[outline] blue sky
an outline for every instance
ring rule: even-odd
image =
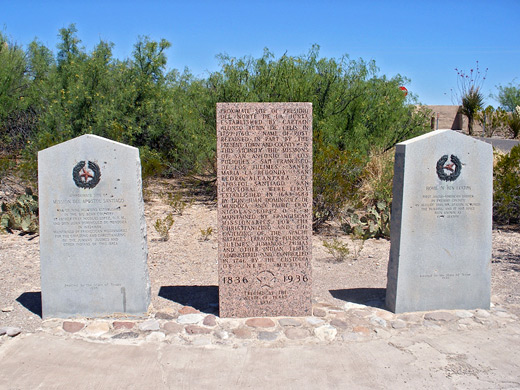
[[[496,85],[520,84],[520,1],[464,1],[326,1],[270,1],[141,1],[128,0],[124,1],[52,1],[0,0],[0,29],[15,43],[26,45],[35,38],[50,48],[56,49],[58,29],[75,22],[79,37],[87,50],[91,51],[100,39],[115,43],[114,56],[121,59],[130,57],[135,43],[141,34],[156,40],[163,38],[171,42],[172,46],[168,51],[168,67],[183,70],[186,66],[196,75],[203,77],[209,72],[219,70],[216,54],[225,53],[237,57],[248,55],[259,57],[266,46],[277,56],[306,54],[313,44],[321,45],[320,56],[338,58],[347,53],[352,59],[375,60],[380,72],[390,77],[398,73],[412,80],[405,86],[425,104],[452,104],[452,91],[457,89],[457,68],[469,71],[478,60],[482,69],[489,68],[483,87],[487,104],[498,105],[495,100],[486,96],[497,93]]]

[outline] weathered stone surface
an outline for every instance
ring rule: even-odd
[[[278,323],[283,327],[295,327],[300,326],[302,325],[301,321],[293,318],[282,318],[278,320]]]
[[[317,317],[325,317],[327,315],[327,311],[325,309],[321,308],[314,308],[313,311],[313,315]]]
[[[0,329],[0,336],[5,335],[5,334],[10,337],[14,337],[21,333],[22,330],[20,328],[16,327],[3,327],[1,328]]]
[[[391,322],[391,324],[392,328],[397,329],[402,329],[407,327],[407,323],[405,321],[398,319],[398,320]]]
[[[92,336],[99,336],[110,331],[110,325],[108,322],[96,321],[87,325],[84,330],[86,333]]]
[[[173,315],[165,312],[157,312],[154,317],[157,319],[164,320],[171,320],[175,318],[177,318]]]
[[[238,327],[240,328],[233,329],[232,333],[238,338],[241,339],[248,339],[252,337],[252,333],[250,329],[245,327]]]
[[[197,314],[189,314],[181,315],[177,318],[177,322],[180,324],[195,324],[200,322],[204,320],[205,316],[204,314],[199,313]]]
[[[462,310],[458,310],[460,311],[456,311],[456,313],[457,317],[462,318],[469,318],[473,317],[473,315],[470,311]]]
[[[429,313],[426,313],[424,317],[425,320],[441,322],[448,322],[457,320],[457,316],[452,314],[448,312],[433,312]]]
[[[312,200],[312,103],[217,103],[217,169],[219,264],[219,308],[221,317],[286,316],[306,316],[311,314]]]
[[[203,325],[213,327],[217,325],[216,318],[215,316],[210,314],[205,317],[203,321]]]
[[[160,324],[158,320],[153,319],[149,319],[139,324],[139,329],[142,331],[158,331],[160,328]]]
[[[319,318],[313,317],[307,317],[306,320],[307,323],[314,326],[322,324],[325,322],[324,320]]]
[[[284,332],[285,336],[289,339],[294,340],[299,340],[304,339],[310,336],[310,331],[306,329],[302,328],[298,328],[290,327],[292,328],[287,328]]]
[[[215,337],[221,340],[225,340],[229,339],[229,334],[227,331],[223,330],[215,330],[214,333]]]
[[[336,336],[337,332],[336,328],[328,324],[320,326],[314,329],[314,333],[317,338],[322,341],[333,341]]]
[[[280,333],[276,332],[260,331],[257,336],[259,340],[266,341],[273,341],[277,339]]]
[[[371,330],[366,327],[362,326],[357,326],[353,328],[353,332],[365,335],[366,336],[368,336],[372,333]]]
[[[84,135],[38,152],[41,282],[43,318],[54,317],[67,318],[76,316],[97,317],[121,312],[139,315],[146,313],[150,300],[150,284],[148,276],[146,228],[142,195],[141,170],[138,149],[93,135]]]
[[[483,310],[476,310],[475,312],[475,316],[481,318],[485,318],[490,317],[490,315],[489,311]]]
[[[62,326],[65,331],[70,333],[74,333],[79,331],[83,329],[85,326],[85,324],[83,323],[72,321],[64,321]]]
[[[196,314],[200,313],[200,311],[190,306],[184,306],[178,311],[180,315],[192,314]]]
[[[373,316],[370,318],[370,322],[375,325],[382,327],[386,327],[387,325],[387,321],[382,318],[381,318],[377,316]]]
[[[185,330],[187,334],[192,335],[205,334],[209,334],[213,331],[210,329],[199,326],[191,324],[187,325],[186,324]]]
[[[348,322],[344,320],[336,318],[335,318],[330,321],[330,325],[334,326],[335,328],[346,329],[350,326]]]
[[[139,337],[139,333],[135,332],[123,332],[125,333],[120,333],[113,336],[112,335],[112,339],[134,339]]]
[[[246,320],[245,324],[248,326],[255,328],[265,328],[274,327],[277,325],[269,318],[251,318],[247,320]]]
[[[181,332],[184,328],[182,325],[175,322],[168,322],[163,325],[163,329],[166,333],[171,334],[176,334]]]
[[[13,306],[9,306],[2,308],[1,311],[4,312],[11,312],[15,309],[14,308]]]
[[[132,329],[135,325],[135,323],[134,322],[126,321],[114,321],[113,323],[113,327],[115,330],[124,329]]]
[[[401,143],[396,146],[393,190],[391,244],[386,301],[388,307],[394,312],[421,311],[445,309],[473,309],[490,307],[490,278],[492,203],[492,172],[493,158],[491,145],[450,130],[438,130]]]

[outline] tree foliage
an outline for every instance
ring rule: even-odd
[[[514,112],[517,106],[520,106],[520,84],[515,85],[511,82],[506,86],[500,86],[502,85],[497,86],[499,92],[497,97],[495,97],[500,104],[502,108],[509,112]]]

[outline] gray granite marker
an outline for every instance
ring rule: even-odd
[[[93,135],[85,135],[38,152],[38,166],[42,308],[43,318],[86,316],[93,317],[119,313],[142,315],[147,311],[150,300],[150,283],[148,275],[146,229],[142,193],[141,168],[138,149]]]
[[[492,146],[451,130],[438,130],[396,145],[391,226],[391,244],[386,301],[388,308],[395,312],[402,312],[444,309],[463,309],[490,308],[490,276],[492,235]]]

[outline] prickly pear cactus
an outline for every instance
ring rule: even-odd
[[[36,195],[34,195],[31,189],[27,188],[25,194],[21,195],[11,204],[3,203],[0,208],[0,226],[11,233],[14,230],[19,230],[23,232],[32,234],[38,232],[38,199]]]

